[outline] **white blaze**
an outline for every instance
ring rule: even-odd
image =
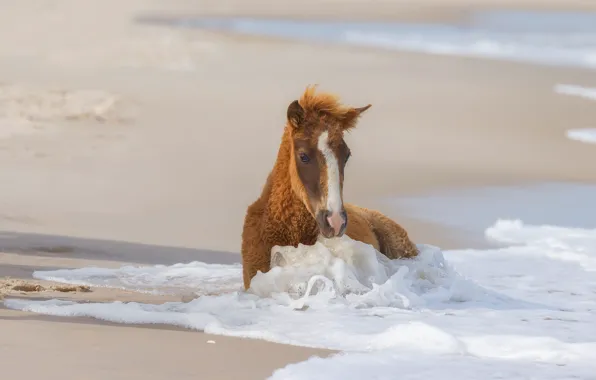
[[[318,140],[318,148],[325,158],[327,170],[327,202],[326,206],[328,211],[332,213],[340,213],[342,204],[340,190],[340,176],[338,162],[333,150],[330,148],[328,140],[328,132],[324,131],[320,136]]]

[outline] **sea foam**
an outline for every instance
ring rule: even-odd
[[[157,292],[185,292],[194,287],[200,297],[188,302],[170,302],[156,305],[131,302],[81,303],[72,301],[7,299],[4,304],[10,308],[61,316],[85,316],[121,323],[158,323],[175,325],[217,334],[251,338],[311,347],[337,349],[345,352],[327,359],[313,359],[281,369],[272,375],[274,379],[318,379],[323,372],[327,379],[353,379],[365,377],[416,379],[441,376],[494,378],[499,373],[515,379],[539,374],[541,378],[588,378],[596,369],[596,338],[593,313],[596,308],[596,230],[553,226],[527,225],[518,220],[500,220],[486,230],[487,237],[506,246],[492,249],[443,251],[435,246],[420,244],[420,255],[413,259],[388,260],[372,247],[347,238],[323,240],[310,247],[277,247],[272,250],[273,265],[272,271],[257,274],[248,292],[242,290],[240,265],[219,265],[196,263],[146,267],[127,266],[117,269],[84,268],[53,271],[35,271],[35,277],[63,282]]]

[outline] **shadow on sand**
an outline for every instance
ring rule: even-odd
[[[0,252],[12,252],[25,255],[30,254],[47,257],[98,260],[105,260],[128,263],[133,263],[149,265],[168,265],[198,261],[208,263],[231,264],[240,262],[240,255],[236,253],[192,248],[152,245],[119,241],[91,239],[52,235],[0,231]]]

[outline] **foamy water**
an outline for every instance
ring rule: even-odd
[[[586,143],[596,144],[596,128],[586,128],[582,129],[571,129],[566,132],[566,136],[570,139]]]
[[[554,87],[555,92],[562,95],[575,96],[589,100],[596,100],[596,88],[592,88],[575,85],[564,84],[560,84]],[[572,128],[566,131],[566,137],[569,139],[585,143],[596,144],[596,128]]]
[[[593,378],[596,368],[596,332],[594,314],[596,310],[596,229],[530,225],[514,220],[499,220],[484,232],[487,237],[507,246],[495,249],[443,251],[436,247],[420,244],[421,255],[413,260],[388,260],[369,246],[349,239],[323,240],[312,247],[278,247],[272,251],[276,266],[270,272],[256,276],[250,292],[241,291],[241,268],[237,265],[219,265],[195,263],[148,267],[96,268],[35,272],[34,277],[64,282],[168,293],[196,289],[199,294],[208,294],[187,303],[173,302],[157,305],[129,302],[85,303],[57,300],[42,301],[11,299],[5,301],[6,307],[59,316],[86,316],[121,323],[162,323],[203,330],[209,333],[252,338],[305,346],[339,349],[346,352],[327,359],[312,359],[280,369],[273,374],[272,379],[347,379],[376,378],[383,379],[474,378],[540,379]]]
[[[453,190],[447,190],[421,196],[403,197],[387,200],[387,207],[392,207],[408,216],[447,226],[462,232],[471,241],[483,236],[485,227],[498,218],[513,219],[519,218],[529,224],[537,225],[544,224],[586,228],[596,227],[596,196],[596,184],[590,184],[559,182],[546,182],[533,184],[477,187]]]
[[[596,88],[592,88],[575,85],[563,84],[555,86],[555,92],[564,95],[577,96],[583,98],[592,100],[596,100]]]
[[[336,22],[239,18],[180,18],[142,17],[138,21],[186,27],[224,30],[245,34],[279,37],[311,42],[326,42],[439,54],[464,56],[524,62],[547,65],[559,65],[575,67],[596,68],[596,13],[508,11],[480,11],[472,14],[469,20],[456,24],[420,23],[396,23]]]

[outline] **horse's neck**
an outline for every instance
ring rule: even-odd
[[[291,151],[290,146],[291,142],[287,130],[284,134],[275,165],[269,177],[267,186],[264,194],[267,198],[267,205],[266,216],[281,230],[285,230],[283,235],[286,235],[291,242],[286,244],[309,243],[316,238],[318,228],[316,222],[303,203],[293,190],[291,183],[291,177],[289,169]]]
[[[297,217],[302,217],[311,216],[305,206],[292,189],[289,175],[282,173],[275,173],[274,171],[271,181],[272,181],[267,204],[269,213],[273,219],[281,222],[285,222]]]
[[[289,167],[291,161],[290,157],[291,151],[291,140],[287,129],[283,135],[277,158],[268,180],[269,184],[267,193],[268,199],[267,203],[270,215],[281,222],[296,214],[308,213],[307,209],[292,189],[291,177]]]

